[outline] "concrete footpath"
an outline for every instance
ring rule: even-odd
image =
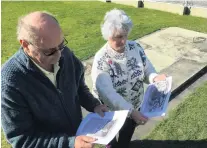
[[[180,28],[174,27],[169,27],[171,28],[166,28],[153,33],[138,39],[136,41],[140,43],[145,50],[146,55],[153,64],[158,72],[167,74],[173,77],[172,94],[174,95],[179,92],[179,90],[185,87],[184,84],[190,80],[202,70],[203,73],[207,73],[207,34],[197,32]],[[135,132],[131,140],[141,139],[150,133],[157,124],[165,118],[155,118],[148,121],[145,125],[137,127]],[[94,58],[92,58],[83,62],[86,68],[86,73],[85,77],[87,85],[92,89],[92,83],[90,74],[91,70],[91,66]],[[183,99],[183,94],[182,97],[178,97],[175,99],[171,100],[169,104],[168,111],[176,107]],[[204,74],[204,78],[201,79],[197,85],[198,86],[205,81],[207,76]],[[84,116],[88,113],[83,109]],[[191,92],[187,91],[186,96]],[[167,112],[166,118],[168,116]]]

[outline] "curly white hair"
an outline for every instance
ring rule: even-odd
[[[108,37],[113,37],[114,34],[118,32],[126,32],[128,35],[132,28],[132,20],[130,18],[123,10],[114,9],[109,11],[105,14],[103,25],[102,23],[101,25],[101,29],[102,35],[105,40],[107,40],[110,38]]]

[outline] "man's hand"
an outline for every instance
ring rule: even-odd
[[[140,125],[144,125],[148,120],[148,118],[143,115],[138,111],[137,110],[133,110],[131,114],[131,118],[138,124]]]
[[[75,143],[74,147],[77,148],[93,148],[94,146],[94,144],[92,142],[96,141],[97,139],[87,136],[77,136],[75,139]]]
[[[107,112],[108,110],[107,106],[105,105],[99,105],[94,108],[94,112],[98,114],[102,117],[104,117],[104,112]]]
[[[168,77],[164,74],[160,74],[162,75],[157,75],[153,80],[153,82],[162,81],[163,81]]]

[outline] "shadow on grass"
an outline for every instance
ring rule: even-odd
[[[196,141],[190,140],[183,141],[175,140],[133,140],[135,141],[131,141],[130,146],[130,148],[207,148],[207,140],[194,140]]]

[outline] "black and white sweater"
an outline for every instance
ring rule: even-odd
[[[110,47],[108,43],[107,43],[96,53],[93,64],[92,69],[92,75],[91,73],[93,84],[93,94],[96,96],[106,104],[108,105],[111,110],[129,110],[133,108],[138,109],[142,103],[144,91],[143,82],[152,83],[154,78],[157,74],[153,66],[146,56],[143,49],[140,45],[133,41],[127,41],[125,46],[125,50],[122,54],[115,51]]]

